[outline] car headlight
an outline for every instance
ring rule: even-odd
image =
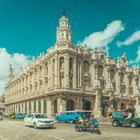
[[[44,122],[39,120],[38,120],[38,122]]]

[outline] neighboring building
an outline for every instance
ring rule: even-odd
[[[5,96],[3,95],[1,96],[0,97],[0,112],[5,112],[5,104],[4,106],[5,100]]]
[[[101,49],[91,51],[84,47],[77,46],[72,44],[71,40],[71,36],[72,32],[67,18],[65,16],[61,16],[59,23],[56,33],[57,38],[54,46],[50,48],[46,54],[42,53],[40,55],[35,61],[33,57],[32,63],[25,68],[22,68],[19,73],[15,76],[13,75],[13,71],[10,65],[9,78],[8,82],[5,87],[5,102],[6,112],[23,112],[27,113],[32,112],[40,112],[45,113],[49,116],[53,115],[53,114],[67,110],[82,109],[95,111],[97,114],[106,116],[107,111],[109,106],[113,104],[113,107],[123,108],[126,104],[130,102],[139,104],[140,86],[140,69],[136,67],[129,67],[126,62],[126,58],[125,54],[117,60],[110,58],[109,54],[105,54]]]

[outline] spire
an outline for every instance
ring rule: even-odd
[[[9,73],[8,77],[8,81],[11,81],[14,77],[12,66],[12,64],[10,64]]]
[[[71,44],[71,27],[70,27],[68,19],[65,15],[65,12],[67,11],[63,11],[62,14],[63,14],[59,21],[59,26],[57,28],[56,35],[57,37],[56,42],[57,46],[63,46],[61,45]]]

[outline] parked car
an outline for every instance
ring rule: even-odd
[[[16,113],[12,112],[9,114],[10,118],[11,119],[15,119],[15,114]]]
[[[92,113],[91,111],[77,110],[73,111],[66,111],[63,113],[59,115],[57,115],[56,114],[55,119],[59,121],[57,122],[66,122],[75,123],[76,120],[81,116],[86,118],[88,115]]]
[[[54,127],[54,123],[52,119],[49,118],[45,115],[41,113],[33,113],[26,115],[26,117],[24,118],[24,122],[25,126],[33,126],[35,129],[40,128],[53,128]]]
[[[17,113],[16,115],[15,113],[15,118],[18,119],[23,119],[27,116],[26,115],[25,113]]]
[[[125,125],[123,126],[128,126],[133,128],[140,127],[140,119],[137,115],[136,113],[135,116],[131,118],[126,120],[125,118],[124,120],[123,113],[119,112],[114,112],[112,115],[111,121],[113,126],[116,127],[121,126]]]

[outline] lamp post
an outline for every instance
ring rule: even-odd
[[[109,105],[107,110],[108,114],[110,110],[111,111],[116,105],[116,103],[114,99],[114,88],[111,81],[110,80],[109,78],[109,82],[108,82],[106,90],[109,94],[109,98],[108,105]]]
[[[102,97],[101,93],[101,89],[100,80],[98,80],[97,77],[94,84],[94,88],[96,91],[96,100],[95,105],[96,113],[98,116],[102,116],[102,112],[101,103],[101,95]]]

